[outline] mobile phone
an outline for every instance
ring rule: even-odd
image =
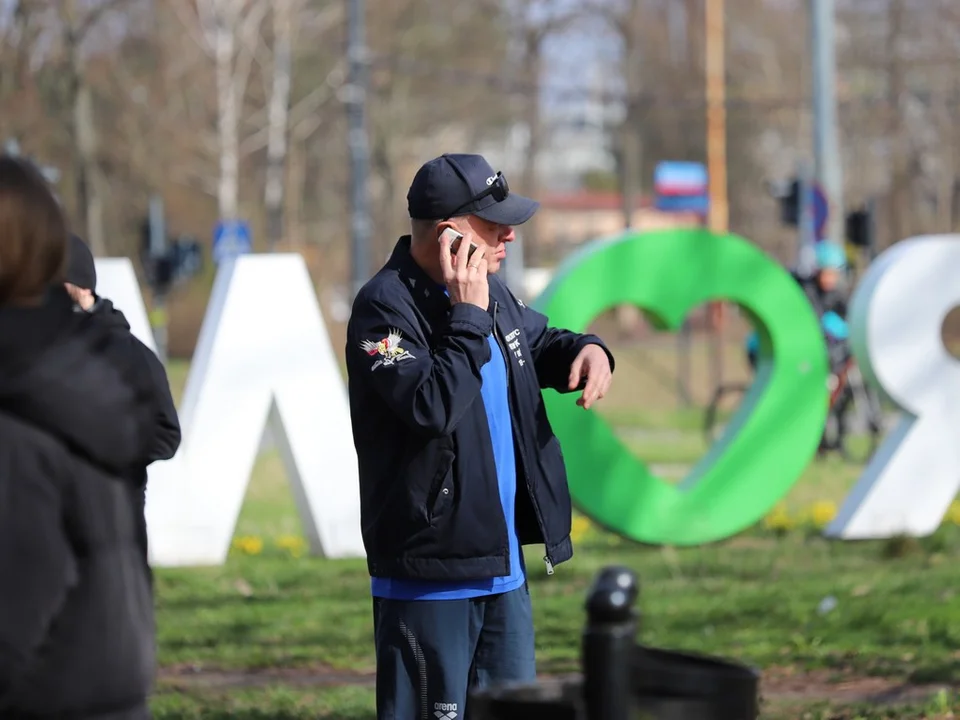
[[[458,251],[464,236],[456,230],[448,227],[441,233],[440,238],[446,235],[451,239],[450,249],[451,255],[455,255]],[[477,249],[475,244],[471,242],[468,252],[468,260]]]

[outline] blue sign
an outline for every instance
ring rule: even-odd
[[[689,212],[704,214],[709,210],[709,196],[708,177],[706,168],[702,163],[674,161],[663,161],[657,165],[654,172],[655,206],[658,210],[665,212]]]
[[[814,231],[816,240],[824,240],[829,216],[829,205],[826,196],[821,187],[817,184],[812,185],[811,200],[814,222]]]
[[[709,210],[709,199],[707,195],[697,196],[661,196],[657,195],[655,203],[655,208],[661,212],[707,214]]]
[[[226,260],[244,254],[252,252],[253,247],[251,231],[248,223],[240,220],[219,221],[213,235],[212,257],[215,264],[219,265]]]

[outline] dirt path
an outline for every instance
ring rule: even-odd
[[[826,701],[840,704],[867,703],[879,705],[904,703],[925,700],[942,688],[957,689],[943,684],[929,685],[917,685],[890,678],[842,676],[826,671],[803,672],[790,668],[771,668],[763,672],[761,694],[765,700],[773,702],[813,703]],[[235,688],[250,688],[277,685],[317,688],[341,686],[373,686],[375,674],[340,670],[324,667],[246,671],[215,671],[183,666],[166,668],[160,672],[160,686],[170,690],[227,690]],[[546,675],[545,678],[562,679],[564,675]]]

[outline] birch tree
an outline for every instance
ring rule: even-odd
[[[582,9],[576,5],[567,8],[557,7],[560,3],[538,0],[522,0],[518,2],[507,3],[507,24],[513,31],[512,45],[517,49],[518,73],[524,86],[521,116],[527,128],[528,138],[520,184],[524,193],[532,197],[539,196],[539,180],[537,168],[537,160],[543,150],[544,128],[541,113],[541,87],[544,71],[544,48],[546,41],[554,35],[561,34],[583,15]],[[524,228],[524,235],[529,247],[534,248],[539,242],[538,232],[539,218],[535,215]]]
[[[77,0],[64,0],[59,6],[59,18],[63,27],[63,41],[68,71],[67,79],[68,99],[71,109],[70,131],[75,158],[74,167],[74,182],[78,223],[85,231],[86,239],[95,255],[106,255],[106,242],[103,213],[103,198],[105,183],[99,164],[99,141],[96,122],[93,90],[86,77],[84,44],[90,33],[110,10],[121,9],[127,4],[127,0],[103,0],[97,3],[84,3]]]
[[[272,251],[283,238],[283,204],[292,67],[293,15],[300,0],[274,0],[273,23],[273,77],[269,107],[267,159],[266,177],[264,195],[267,217],[267,232],[268,246]]]
[[[240,127],[243,106],[252,65],[261,43],[260,33],[261,25],[271,6],[270,0],[195,0],[195,2],[180,2],[175,6],[186,30],[213,62],[216,88],[216,127],[218,158],[217,197],[220,218],[226,220],[239,219],[241,142]]]
[[[284,238],[284,213],[290,128],[297,128],[296,138],[302,141],[306,128],[303,118],[314,122],[320,106],[333,97],[334,91],[342,81],[336,79],[339,73],[336,65],[325,82],[291,108],[291,92],[293,69],[293,54],[300,28],[304,26],[312,38],[332,28],[342,20],[342,8],[340,3],[329,3],[319,12],[312,10],[309,23],[299,15],[304,8],[303,0],[273,0],[273,23],[272,82],[268,107],[267,132],[267,162],[264,198],[267,216],[267,229],[268,245],[271,250]],[[250,152],[258,146],[258,138],[254,134],[241,146],[244,152]]]

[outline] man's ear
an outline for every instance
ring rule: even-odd
[[[454,230],[463,234],[461,230],[457,227],[456,223],[451,220],[446,220],[437,224],[435,229],[436,233],[436,238],[438,241],[445,229],[450,228],[454,229]]]

